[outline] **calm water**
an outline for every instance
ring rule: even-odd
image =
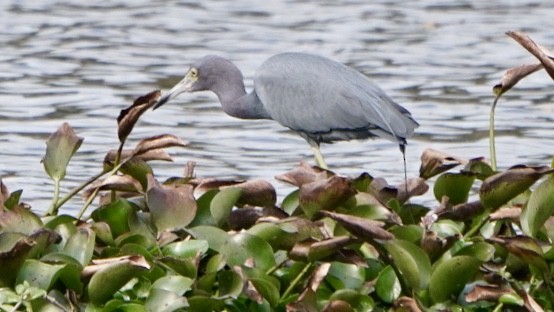
[[[394,99],[408,108],[421,125],[408,147],[408,175],[417,175],[420,155],[424,148],[430,147],[465,157],[488,156],[488,113],[492,99],[491,88],[510,66],[532,61],[532,57],[503,33],[508,30],[523,30],[544,46],[554,46],[554,37],[548,26],[554,15],[554,2],[523,0],[504,1],[501,6],[489,0],[459,1],[237,1],[105,1],[87,5],[82,1],[6,0],[0,2],[0,101],[0,175],[11,191],[24,188],[23,199],[38,210],[48,209],[51,183],[40,164],[48,135],[66,120],[86,139],[73,160],[63,185],[66,190],[99,171],[105,152],[117,146],[115,117],[136,97],[157,88],[167,89],[183,75],[191,62],[208,53],[229,57],[242,69],[249,89],[256,68],[269,56],[283,51],[305,51],[327,56],[352,66],[371,77]],[[192,143],[187,149],[171,149],[175,163],[153,163],[154,169],[160,178],[181,174],[187,160],[196,160],[198,177],[263,178],[275,184],[283,195],[288,191],[272,178],[291,168],[302,159],[313,161],[309,148],[303,140],[272,121],[244,121],[225,116],[212,93],[182,96],[159,110],[146,113],[132,135],[130,145],[150,135],[173,133]],[[524,81],[500,102],[497,117],[499,166],[506,167],[518,163],[550,164],[554,131],[551,80],[542,71]],[[402,179],[402,158],[394,143],[378,141],[350,142],[324,146],[323,152],[332,168],[346,175],[368,171],[373,175],[386,177],[395,183]],[[67,206],[66,210],[78,210],[82,203],[78,199]]]

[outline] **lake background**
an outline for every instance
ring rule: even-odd
[[[62,186],[64,192],[101,170],[102,159],[108,150],[117,148],[116,116],[136,98],[156,88],[166,90],[183,77],[190,63],[207,54],[218,54],[229,58],[242,69],[249,92],[256,68],[270,55],[287,51],[302,51],[323,55],[352,66],[370,77],[394,99],[410,110],[421,126],[409,143],[407,154],[409,176],[417,176],[421,151],[429,147],[467,158],[488,156],[488,122],[493,86],[498,83],[504,71],[515,65],[535,61],[526,51],[503,33],[509,30],[521,30],[546,47],[554,47],[554,35],[551,30],[554,2],[523,0],[501,1],[299,1],[123,1],[45,1],[5,0],[0,3],[0,101],[0,176],[10,190],[24,189],[23,200],[39,211],[46,211],[53,187],[40,162],[45,150],[45,140],[64,122],[68,122],[85,141],[73,158]],[[260,178],[272,182],[279,191],[280,201],[291,189],[272,178],[292,168],[302,160],[313,162],[311,151],[304,140],[272,121],[244,121],[224,115],[213,93],[185,94],[158,110],[146,112],[130,137],[129,148],[143,138],[164,133],[172,133],[192,143],[185,149],[170,149],[174,163],[154,162],[152,166],[159,179],[181,175],[187,160],[197,161],[196,176],[247,179]],[[548,165],[554,152],[552,81],[543,71],[521,82],[500,100],[496,116],[498,162],[501,169],[520,163]],[[363,171],[386,178],[393,185],[403,180],[402,157],[395,144],[384,140],[324,144],[322,150],[331,169],[345,175],[357,175]],[[76,199],[63,208],[67,213],[78,211],[83,201]]]

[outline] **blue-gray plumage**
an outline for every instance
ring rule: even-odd
[[[272,119],[295,131],[308,141],[314,152],[318,166],[327,167],[319,150],[319,144],[347,140],[381,137],[398,143],[403,154],[405,153],[406,138],[411,136],[418,124],[412,117],[410,112],[390,99],[379,87],[358,71],[339,63],[323,57],[302,53],[282,53],[271,57],[260,66],[254,77],[254,88],[248,95],[245,90],[242,73],[235,65],[228,60],[217,56],[206,56],[191,66],[184,79],[171,89],[154,107],[155,109],[181,93],[211,90],[217,95],[225,112],[232,116],[244,119]]]

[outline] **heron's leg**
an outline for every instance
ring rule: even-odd
[[[324,169],[328,169],[327,165],[322,155],[318,144],[310,144],[311,146],[312,152],[313,150],[315,160],[317,165],[322,168]]]

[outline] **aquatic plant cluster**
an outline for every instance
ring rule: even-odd
[[[314,311],[505,311],[541,311],[554,309],[554,296],[552,283],[554,224],[554,182],[552,166],[517,166],[497,171],[494,150],[494,134],[491,123],[491,166],[484,158],[464,159],[429,149],[422,153],[419,177],[410,177],[400,186],[391,186],[383,179],[363,173],[356,177],[348,177],[303,163],[276,178],[297,188],[278,204],[274,185],[264,180],[234,181],[202,178],[195,175],[193,163],[186,163],[184,175],[159,181],[150,162],[171,160],[166,148],[186,148],[187,143],[173,135],[165,134],[143,139],[134,148],[126,149],[125,142],[142,114],[156,103],[161,94],[156,90],[139,98],[118,117],[118,133],[121,145],[106,155],[102,171],[66,194],[59,194],[67,166],[84,140],[65,122],[48,139],[43,164],[54,185],[51,208],[42,217],[20,201],[22,190],[10,192],[5,184],[0,184],[0,310],[5,311]],[[511,69],[495,89],[498,98],[525,76],[542,68],[554,74],[554,67],[539,57],[541,64]],[[59,213],[60,207],[79,194],[85,199],[81,211],[75,216]],[[428,192],[430,187],[437,202],[425,206],[410,203],[410,199]],[[532,47],[534,42],[522,34],[510,32],[511,36]],[[543,49],[535,45],[542,57],[551,58]]]

